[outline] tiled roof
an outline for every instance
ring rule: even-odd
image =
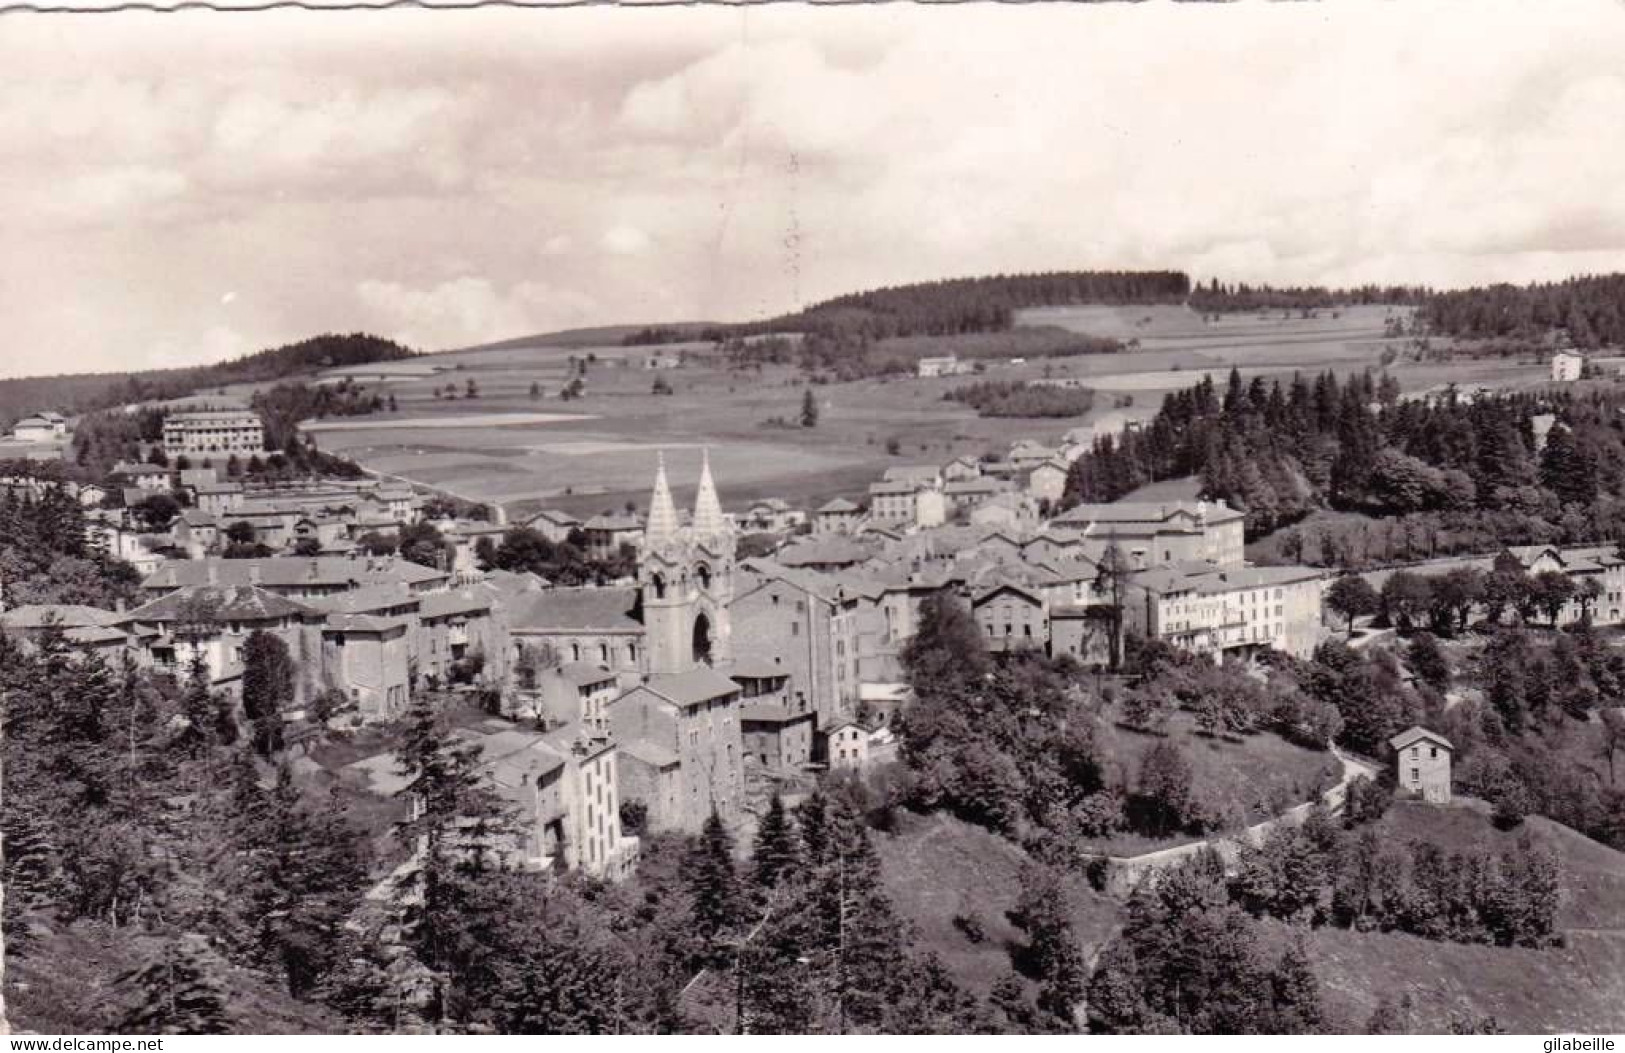
[[[813,720],[814,714],[810,711],[800,713],[794,712],[783,706],[769,703],[747,703],[741,707],[740,716],[741,721],[751,721],[763,723],[786,724],[802,719]]]
[[[259,572],[258,584],[273,587],[287,587],[301,585],[348,585],[352,587],[393,582],[417,584],[446,579],[445,573],[404,560],[392,558],[371,559],[360,557],[317,556],[313,557],[274,557],[230,560],[213,557],[201,560],[177,561],[164,567],[143,581],[143,589],[155,589],[208,584],[211,567],[219,584],[254,584],[254,570]]]
[[[562,664],[558,671],[561,678],[579,687],[588,686],[616,680],[616,674],[608,669],[586,662],[570,662]]]
[[[341,632],[365,632],[369,633],[384,632],[406,628],[408,624],[404,618],[396,617],[383,617],[361,614],[329,614],[326,620],[325,628]]]
[[[141,622],[164,622],[175,621],[192,613],[194,603],[206,607],[216,621],[253,621],[275,619],[291,616],[317,616],[320,612],[309,606],[286,598],[253,585],[199,585],[181,588],[132,611],[119,620]]]
[[[1453,744],[1442,735],[1419,726],[1413,726],[1390,739],[1390,746],[1396,750],[1400,750],[1418,740],[1430,740],[1438,743],[1449,749],[1454,749]]]
[[[736,660],[729,674],[734,678],[761,679],[786,678],[791,675],[791,671],[780,664],[761,656],[747,656]]]
[[[844,498],[838,497],[829,501],[816,511],[820,514],[840,514],[855,513],[861,510],[858,505]]]
[[[0,626],[17,629],[37,629],[53,622],[65,629],[81,627],[107,625],[117,617],[114,611],[82,605],[50,604],[31,604],[15,607],[0,613]]]
[[[830,537],[821,540],[805,541],[782,549],[776,555],[779,563],[787,567],[852,564],[865,562],[875,554],[875,548],[844,537]]]
[[[710,668],[700,668],[681,673],[651,677],[646,685],[651,690],[680,705],[693,705],[740,692],[740,688],[732,679]]]
[[[631,616],[639,591],[629,587],[604,588],[570,588],[548,589],[533,593],[522,593],[515,599],[509,627],[514,631],[642,631],[643,625]]]
[[[680,764],[680,759],[676,753],[668,748],[645,739],[636,739],[619,744],[619,751],[648,765],[657,768],[667,768]]]
[[[420,598],[420,615],[424,618],[444,617],[461,614],[472,614],[490,611],[494,601],[490,590],[477,586],[466,588],[426,594]]]
[[[632,531],[642,529],[643,523],[636,517],[617,514],[605,515],[601,514],[593,517],[584,524],[584,529],[590,530],[613,531]]]

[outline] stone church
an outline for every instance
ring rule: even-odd
[[[659,464],[650,503],[639,574],[638,598],[642,624],[645,679],[610,703],[610,723],[617,745],[617,775],[621,801],[640,801],[647,809],[646,831],[698,831],[714,809],[731,827],[740,819],[744,795],[740,687],[727,675],[733,667],[731,612],[735,582],[735,532],[722,511],[707,456],[703,462],[694,511],[686,525],[681,521],[671,495],[663,461]]]

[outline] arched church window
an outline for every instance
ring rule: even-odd
[[[666,583],[663,575],[656,573],[651,578],[651,586],[657,599],[665,599]]]
[[[695,574],[702,589],[710,590],[712,578],[709,568],[706,564],[702,563],[696,567]]]

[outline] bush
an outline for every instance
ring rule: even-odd
[[[979,913],[972,911],[968,913],[955,914],[951,922],[972,944],[979,944],[984,942],[986,938],[984,921]]]

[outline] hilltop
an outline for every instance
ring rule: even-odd
[[[75,374],[0,380],[0,426],[7,428],[20,417],[46,409],[75,414],[127,404],[175,398],[232,384],[268,382],[299,376],[318,369],[412,358],[418,353],[393,341],[365,333],[346,334],[324,334],[209,365],[187,368],[99,374]]]

